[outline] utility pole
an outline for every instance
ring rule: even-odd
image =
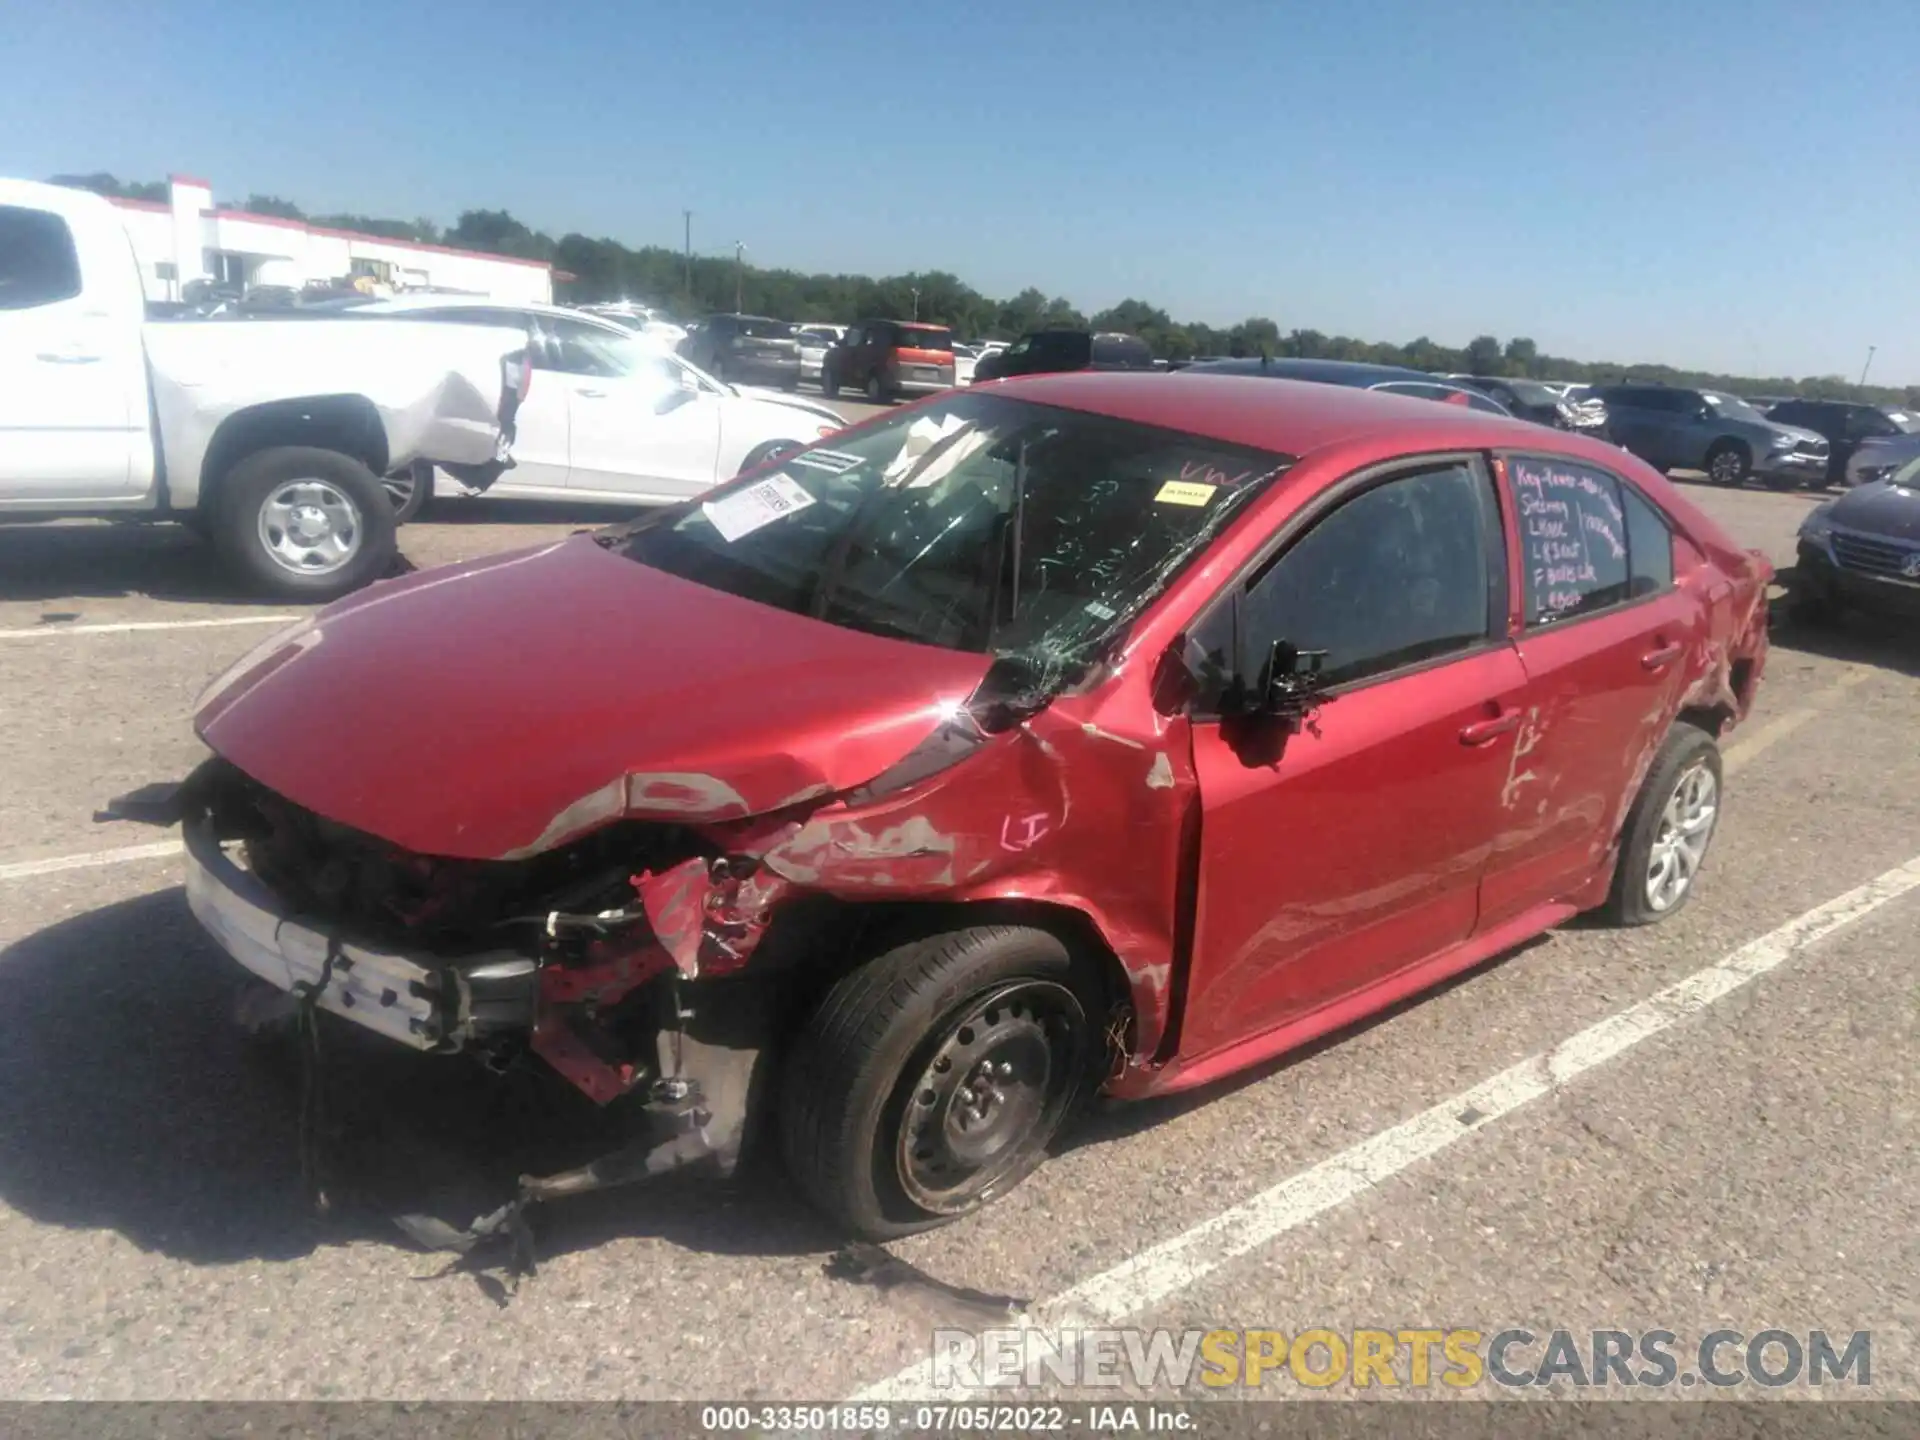
[[[736,296],[735,313],[741,313],[743,308],[744,248],[744,243],[736,241]]]
[[[685,265],[685,292],[687,303],[691,306],[693,291],[691,249],[691,220],[694,212],[687,208],[683,213],[685,229],[684,247]]]
[[[1871,365],[1877,347],[1870,345],[1868,349],[1866,361],[1863,367],[1859,384],[1864,388],[1868,371]]]
[[[916,322],[918,318],[918,304],[920,293],[919,287],[910,287],[912,298],[912,317]]]

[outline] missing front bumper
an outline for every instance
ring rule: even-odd
[[[493,1036],[531,1034],[537,1001],[537,964],[532,958],[507,950],[450,959],[389,951],[351,941],[313,921],[286,914],[275,894],[227,855],[207,815],[189,815],[182,825],[187,857],[186,890],[190,908],[203,927],[237,963],[274,988],[292,994],[311,994],[317,1007],[399,1043],[421,1051],[451,1051]]]

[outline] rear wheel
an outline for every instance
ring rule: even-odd
[[[837,398],[840,388],[838,377],[832,370],[823,368],[820,379],[820,385],[824,396],[829,399]]]
[[[1703,729],[1678,722],[1663,743],[1625,825],[1613,886],[1602,914],[1614,923],[1631,926],[1652,924],[1680,911],[1690,897],[1717,825],[1722,781],[1722,765],[1718,744]]]
[[[224,559],[258,591],[293,600],[328,600],[348,593],[378,578],[392,565],[396,552],[394,503],[379,478],[361,462],[336,451],[306,447],[276,447],[245,457],[228,473],[213,506],[209,530]]]
[[[900,946],[860,967],[836,984],[806,1024],[786,1062],[780,1099],[780,1128],[787,1167],[815,1207],[859,1236],[881,1240],[948,1223],[1007,1193],[1043,1160],[1048,1144],[1095,1086],[1099,1055],[1097,983],[1055,935],[1029,927],[985,926],[944,933]]]
[[[886,403],[887,396],[880,372],[876,370],[869,375],[866,388],[866,394],[869,402],[876,404]]]

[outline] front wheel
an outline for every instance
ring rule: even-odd
[[[1751,470],[1751,456],[1745,445],[1732,441],[1723,441],[1715,444],[1709,452],[1706,461],[1707,474],[1715,485],[1738,486],[1745,482]]]
[[[745,474],[803,448],[799,441],[777,440],[764,443],[750,452],[743,461],[737,474]]]
[[[833,987],[803,1028],[784,1066],[779,1126],[787,1168],[807,1198],[829,1217],[863,1239],[883,1240],[948,1223],[1004,1195],[1043,1160],[1048,1144],[1095,1086],[1099,1053],[1097,985],[1057,936],[1027,926],[980,926],[902,944],[849,974]]]
[[[430,462],[416,461],[411,465],[384,478],[382,483],[393,506],[396,524],[406,524],[416,519],[427,507],[434,493],[435,468]]]
[[[244,458],[228,473],[215,500],[210,525],[213,540],[228,564],[257,590],[286,600],[321,601],[337,598],[372,582],[392,565],[396,552],[396,520],[393,502],[379,478],[361,462],[334,450],[291,446],[266,449]]]
[[[1690,897],[1717,825],[1723,774],[1719,748],[1713,737],[1695,726],[1676,722],[1659,751],[1626,821],[1612,889],[1603,912],[1612,923],[1633,926],[1655,923],[1679,911]]]

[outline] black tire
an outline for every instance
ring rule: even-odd
[[[1683,909],[1697,887],[1698,874],[1715,834],[1723,789],[1720,750],[1713,737],[1692,724],[1677,722],[1668,734],[1627,817],[1610,894],[1600,912],[1603,919],[1620,926],[1641,926],[1665,920]],[[1683,782],[1691,780],[1697,767],[1711,775],[1713,810],[1684,888],[1668,903],[1658,904],[1651,898],[1655,847],[1664,841],[1669,825],[1668,810]]]
[[[393,504],[396,525],[403,525],[417,519],[429,506],[433,498],[435,467],[428,462],[417,461],[405,471],[397,472],[382,482]]]
[[[757,447],[746,456],[736,474],[744,474],[785,454],[795,452],[803,448],[799,442],[787,440],[778,440],[765,443]]]
[[[829,399],[838,398],[840,387],[837,374],[831,370],[823,367],[820,379],[820,385],[824,397]]]
[[[324,602],[357,590],[390,570],[395,560],[397,523],[391,499],[379,478],[361,462],[337,451],[308,447],[277,447],[256,452],[237,463],[222,481],[211,510],[212,537],[224,560],[252,589],[281,599]],[[283,487],[302,480],[312,481],[351,503],[351,549],[340,564],[303,573],[278,559],[264,532],[262,510]]]
[[[1752,473],[1752,458],[1750,450],[1744,443],[1734,440],[1722,440],[1714,443],[1706,455],[1706,470],[1710,480],[1717,485],[1739,486],[1744,484]]]
[[[1101,1055],[1099,985],[1056,935],[1029,927],[992,925],[944,933],[901,945],[842,977],[806,1022],[784,1063],[779,1110],[782,1149],[789,1172],[809,1202],[853,1235],[883,1241],[952,1222],[1010,1190],[1044,1159],[1047,1145],[1095,1087]],[[997,1146],[976,1170],[941,1166],[957,1156],[947,1141],[977,1122],[987,1131],[1004,1122],[1009,1134],[976,1142]],[[989,1078],[988,1118],[972,1114],[979,1068],[1010,1064],[1009,1055],[1021,1058],[1019,1073]],[[933,1170],[959,1175],[954,1188],[931,1195],[920,1185]]]
[[[887,403],[888,395],[880,372],[877,369],[869,374],[866,386],[866,395],[870,403],[879,404]]]

